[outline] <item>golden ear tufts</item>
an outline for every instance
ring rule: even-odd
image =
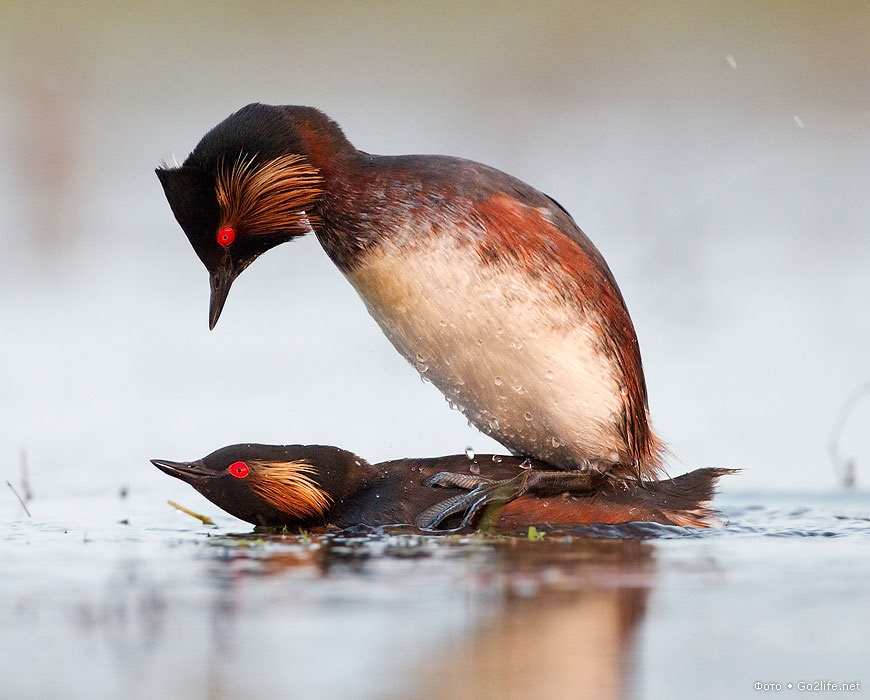
[[[216,194],[221,214],[220,227],[228,226],[241,228],[245,233],[253,235],[283,231],[306,233],[316,222],[308,210],[322,193],[322,180],[317,169],[310,165],[303,156],[294,154],[285,155],[254,166],[254,156],[245,157],[240,154],[232,166],[219,165],[216,183]]]
[[[311,477],[318,472],[314,467],[303,461],[275,462],[249,461],[252,470],[247,479],[253,491],[272,506],[294,518],[304,519],[323,515],[331,505],[332,499]]]

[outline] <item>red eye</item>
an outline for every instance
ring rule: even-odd
[[[248,465],[243,461],[236,461],[227,468],[228,473],[235,478],[242,479],[247,477],[250,472]]]
[[[218,230],[216,237],[218,244],[225,248],[231,245],[234,241],[236,237],[236,232],[234,228],[230,226],[224,226]]]

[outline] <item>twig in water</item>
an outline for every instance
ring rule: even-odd
[[[6,483],[10,490],[11,490],[18,500],[28,517],[32,518],[32,515],[29,510],[26,504],[10,481],[7,480]]]
[[[33,500],[33,494],[29,481],[27,452],[23,448],[20,452],[20,480],[23,496],[23,500],[26,502]]]
[[[214,523],[212,519],[206,515],[200,514],[172,500],[168,500],[167,503],[174,508],[194,518],[199,520],[202,524],[207,525],[214,526]]]
[[[855,487],[856,475],[855,462],[854,458],[841,456],[839,450],[839,443],[846,423],[852,412],[861,399],[870,394],[870,382],[865,382],[857,387],[847,398],[841,407],[840,412],[829,437],[828,448],[833,464],[843,486],[849,488]]]

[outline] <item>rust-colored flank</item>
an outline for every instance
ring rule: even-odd
[[[633,325],[622,297],[606,263],[592,243],[581,233],[575,238],[569,237],[554,219],[554,211],[530,206],[505,193],[499,193],[475,204],[476,213],[483,221],[486,235],[477,242],[477,252],[483,263],[517,265],[531,276],[540,276],[552,285],[553,293],[596,325],[603,352],[614,360],[619,372],[615,379],[622,388],[623,410],[620,431],[628,452],[621,456],[625,463],[638,469],[638,476],[655,479],[660,473],[664,446],[653,431],[649,420],[646,390],[639,347]]]

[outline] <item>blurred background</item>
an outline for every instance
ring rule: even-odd
[[[277,248],[239,278],[216,331],[207,332],[207,275],[172,216],[152,169],[163,159],[183,159],[206,130],[249,101],[316,105],[337,120],[357,147],[381,154],[444,153],[483,161],[517,176],[560,200],[604,253],[624,292],[641,341],[655,424],[674,452],[670,472],[710,465],[745,467],[725,488],[830,489],[838,483],[827,446],[844,401],[869,377],[870,299],[867,176],[870,146],[870,13],[866,3],[775,2],[553,3],[4,3],[0,12],[0,201],[3,272],[0,276],[0,460],[16,475],[19,450],[26,449],[34,488],[50,494],[165,483],[146,458],[196,458],[222,445],[240,441],[332,443],[375,459],[501,449],[472,428],[395,353],[313,237]],[[859,403],[843,427],[839,451],[856,462],[858,482],[870,480],[870,406]]]
[[[33,494],[31,519],[2,482],[0,501],[0,695],[18,698],[250,697],[264,694],[321,697],[745,697],[757,682],[821,678],[865,682],[870,539],[866,490],[837,491],[851,460],[860,487],[870,483],[870,235],[870,6],[865,2],[778,2],[226,3],[194,2],[0,2],[0,477]],[[170,212],[153,170],[162,160],[183,159],[206,130],[248,102],[316,105],[337,120],[357,147],[377,154],[444,153],[483,161],[527,181],[564,204],[605,255],[625,295],[640,337],[655,426],[672,447],[671,474],[714,465],[746,468],[723,483],[724,530],[634,526],[528,539],[376,537],[353,540],[256,534],[147,462],[148,457],[186,460],[239,441],[331,443],[374,459],[502,449],[472,428],[395,352],[312,236],[269,252],[238,279],[216,331],[207,331],[208,277]],[[215,518],[212,528],[168,508],[168,497]]]

